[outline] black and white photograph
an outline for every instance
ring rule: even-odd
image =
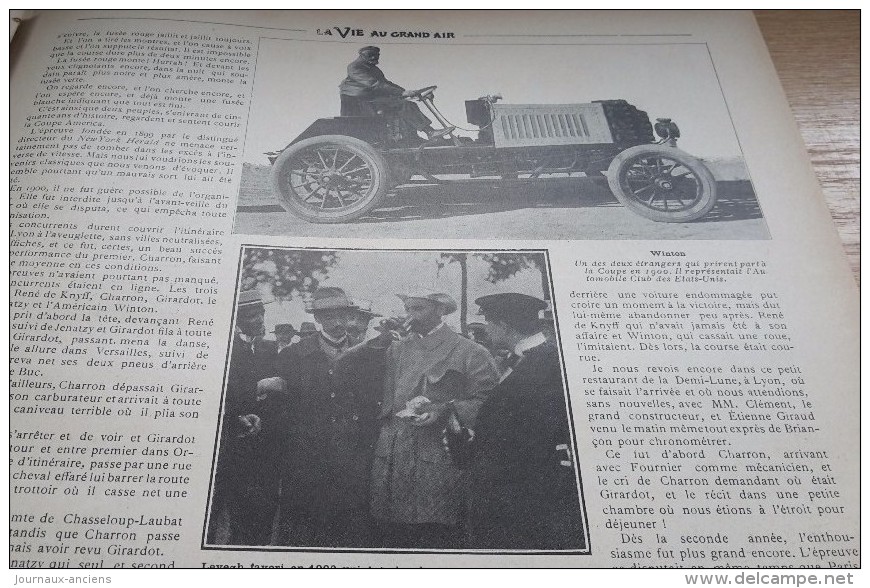
[[[628,40],[623,39],[551,44],[467,43],[450,45],[387,41],[377,44],[261,38],[233,231],[239,234],[360,237],[571,239],[768,239],[769,235],[707,45],[683,37]]]
[[[549,266],[546,251],[334,250],[244,246],[242,251],[209,503],[206,512],[204,548],[229,549],[519,553],[591,553],[569,399],[552,303]]]

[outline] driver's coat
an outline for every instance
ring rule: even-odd
[[[347,68],[347,76],[340,84],[340,94],[365,98],[373,98],[387,96],[400,96],[405,89],[400,86],[389,81],[377,66],[369,63],[360,57],[349,64]]]

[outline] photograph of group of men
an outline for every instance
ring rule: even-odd
[[[544,253],[351,251],[248,248],[243,256],[208,519],[206,545],[308,548],[585,552],[587,545],[579,476],[574,454],[565,385],[556,341]]]

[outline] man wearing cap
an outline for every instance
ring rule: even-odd
[[[368,529],[367,501],[368,495],[366,483],[368,472],[360,420],[364,407],[360,407],[355,382],[360,374],[348,373],[339,360],[351,345],[346,325],[359,308],[340,287],[322,287],[315,291],[306,309],[320,326],[319,335],[303,338],[288,349],[279,359],[279,372],[297,399],[290,424],[290,445],[282,488],[281,543],[290,546],[350,547],[363,546]]]
[[[446,294],[421,289],[400,295],[409,318],[411,334],[403,340],[393,343],[387,351],[385,389],[379,416],[381,425],[372,466],[372,514],[376,521],[380,542],[384,547],[440,548],[461,547],[459,528],[465,496],[465,477],[441,448],[441,434],[451,403],[465,423],[474,423],[478,409],[497,382],[497,372],[491,355],[481,346],[451,330],[441,319],[457,309],[456,303]]]
[[[500,382],[480,409],[475,425],[460,423],[474,432],[463,439],[444,435],[454,457],[460,457],[470,475],[468,514],[469,549],[579,550],[585,547],[574,462],[570,454],[571,441],[563,380],[557,349],[542,332],[539,315],[546,307],[544,300],[518,293],[508,293],[481,297],[476,300],[485,319],[487,332],[494,346],[512,350],[513,360],[501,377]]]
[[[415,103],[403,99],[410,95],[404,88],[388,80],[378,67],[380,48],[372,46],[367,46],[360,49],[358,58],[347,66],[347,77],[340,83],[341,116],[371,116],[379,111],[386,110],[393,112],[413,130],[425,132],[427,139],[433,139],[447,134],[448,129],[435,130],[431,125],[431,121],[423,114]]]
[[[264,304],[257,290],[240,291],[237,301],[236,321],[226,388],[223,423],[215,479],[212,511],[209,528],[209,542],[242,545],[260,545],[270,543],[272,520],[277,508],[278,478],[274,468],[266,465],[284,453],[287,407],[286,387],[275,376],[276,344],[264,339]]]

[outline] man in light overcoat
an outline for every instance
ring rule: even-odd
[[[457,304],[446,294],[422,290],[399,295],[404,302],[410,322],[411,335],[392,344],[387,352],[385,389],[379,417],[381,425],[372,466],[371,507],[383,547],[452,548],[461,547],[460,523],[466,498],[467,476],[455,466],[440,444],[450,402],[465,423],[473,423],[478,410],[492,388],[497,384],[498,376],[493,358],[485,348],[453,331],[443,322],[442,317],[457,310]]]

